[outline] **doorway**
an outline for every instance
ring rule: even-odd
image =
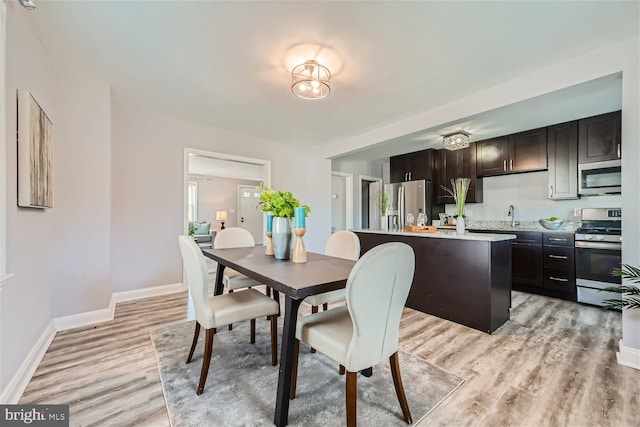
[[[366,176],[360,175],[358,189],[359,190],[358,205],[359,215],[358,215],[362,229],[380,229],[380,215],[377,214],[378,210],[375,197],[382,184],[382,178],[370,176]]]
[[[331,192],[332,198],[332,233],[343,230],[349,230],[353,229],[353,174],[332,171],[332,188]]]

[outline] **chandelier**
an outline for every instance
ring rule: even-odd
[[[445,135],[443,138],[443,142],[444,148],[451,150],[455,150],[469,147],[470,143],[469,142],[469,135],[464,132],[459,132],[449,135]]]
[[[302,64],[295,66],[292,71],[292,79],[291,90],[298,97],[306,99],[320,99],[328,96],[331,90],[330,85],[331,74],[327,67],[320,64],[313,60],[309,60]]]

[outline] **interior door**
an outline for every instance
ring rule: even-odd
[[[247,185],[239,185],[238,188],[239,207],[238,212],[238,222],[239,226],[248,230],[253,236],[256,244],[261,244],[263,241],[263,213],[257,206],[260,200],[260,193],[255,186]]]

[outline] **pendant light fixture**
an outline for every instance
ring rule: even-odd
[[[469,136],[466,132],[455,132],[457,133],[443,136],[443,143],[445,149],[451,150],[455,150],[470,147]]]
[[[320,99],[328,96],[331,91],[330,84],[331,74],[327,67],[320,64],[313,60],[309,60],[302,64],[295,66],[292,71],[292,79],[291,90],[298,97],[306,99]]]

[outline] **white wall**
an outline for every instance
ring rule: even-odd
[[[330,178],[329,161],[316,160],[302,149],[280,143],[233,133],[124,107],[117,100],[113,103],[112,154],[112,227],[111,266],[113,288],[115,292],[182,282],[181,262],[176,237],[183,233],[183,172],[184,147],[242,156],[270,160],[272,164],[272,183],[277,188],[291,191],[312,209],[305,241],[309,250],[322,250],[324,241],[330,232]]]
[[[110,199],[109,176],[110,138],[109,87],[104,83],[51,62],[28,18],[28,13],[15,1],[7,4],[7,147],[6,151],[7,231],[7,271],[16,275],[4,286],[1,311],[2,361],[0,387],[4,388],[53,317],[69,315],[104,308],[109,304],[111,293],[109,271]],[[51,119],[54,127],[54,190],[53,209],[18,208],[16,202],[16,89],[29,90]]]
[[[216,220],[216,211],[225,210],[228,214],[228,218],[225,222],[225,227],[234,227],[238,226],[238,185],[248,185],[254,187],[260,184],[260,181],[215,177],[209,177],[205,179],[197,179],[198,185],[198,221],[204,221],[209,222],[215,227],[220,227],[220,222]]]
[[[598,196],[584,197],[574,200],[551,200],[547,198],[547,171],[535,172],[483,178],[483,203],[471,203],[465,205],[465,211],[472,210],[472,220],[501,220],[508,221],[512,219],[506,215],[510,204],[514,205],[516,221],[532,221],[553,216],[561,217],[567,221],[575,221],[574,208],[593,207],[621,207],[621,195]],[[455,204],[446,204],[446,212],[452,215],[456,213]]]

